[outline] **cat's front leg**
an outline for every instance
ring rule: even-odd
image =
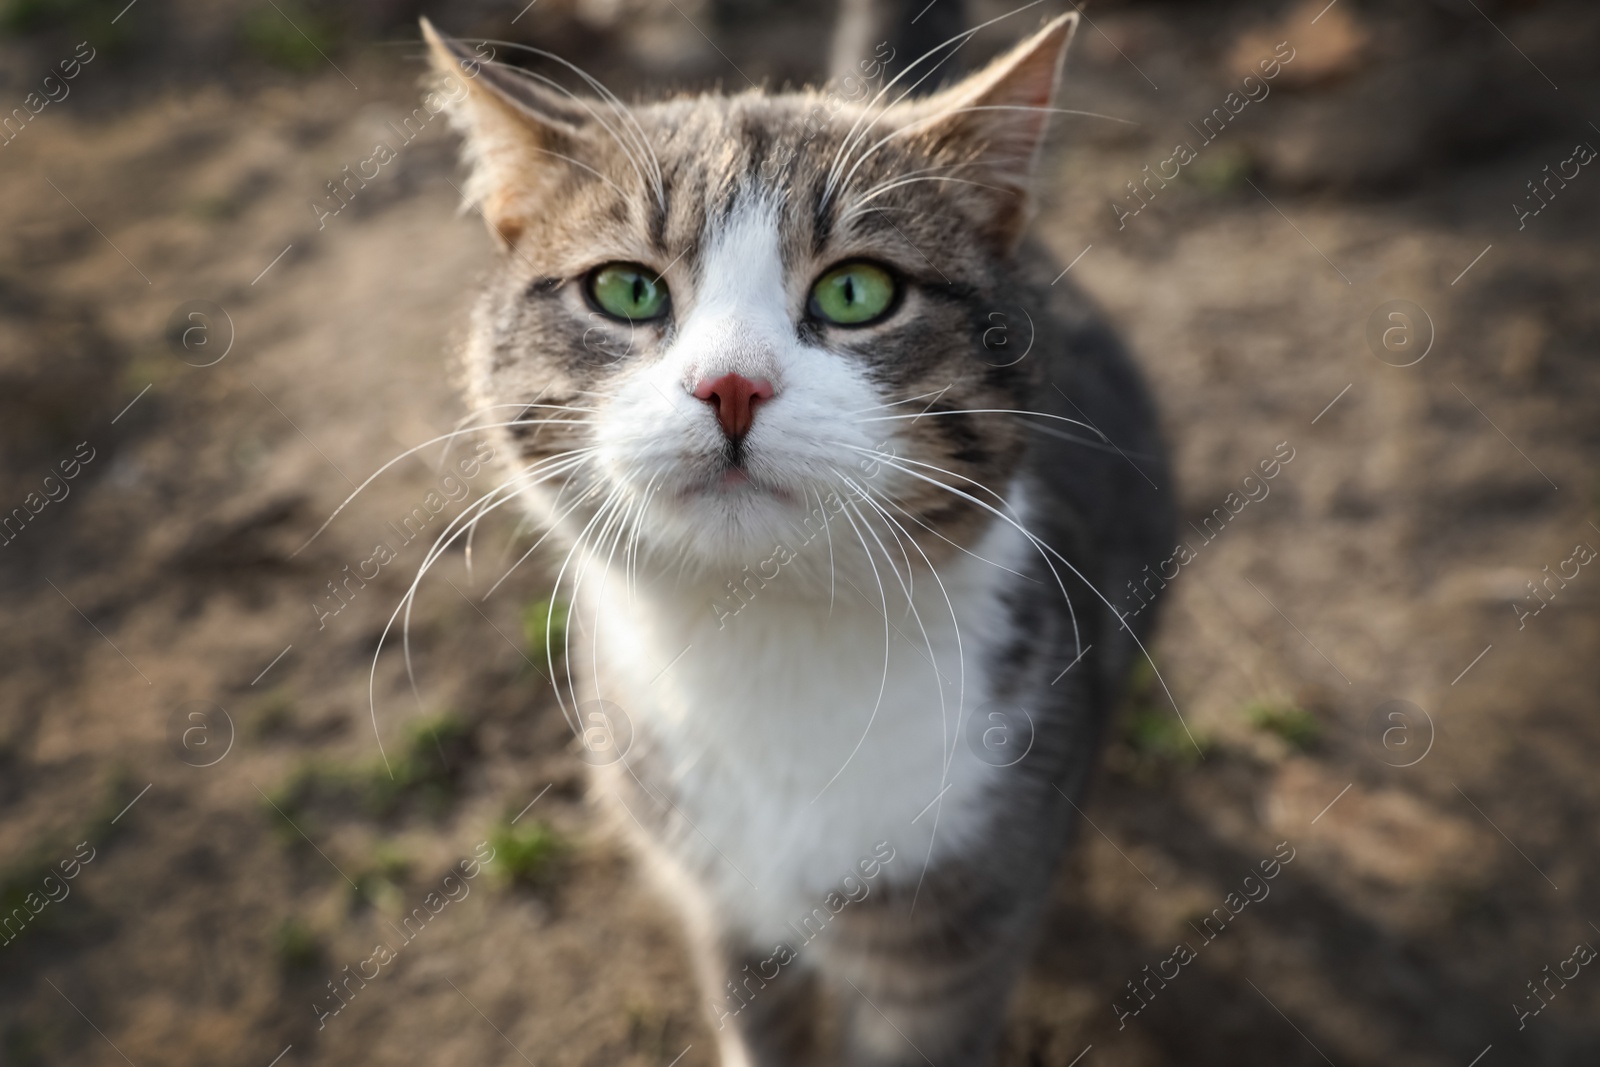
[[[1028,939],[1047,884],[1048,859],[1015,859],[1013,879],[986,878],[976,871],[929,870],[914,908],[910,885],[842,914],[818,970],[833,992],[840,1011],[840,1055],[834,1062],[850,1067],[983,1067],[991,1062],[1001,1030],[1009,994],[1027,958]]]
[[[803,963],[793,942],[752,938],[746,926],[735,919],[739,889],[732,890],[714,874],[730,869],[727,858],[697,829],[703,814],[692,822],[683,809],[691,804],[666,773],[658,735],[649,716],[641,714],[626,723],[626,741],[615,740],[617,722],[589,723],[606,736],[605,751],[625,750],[627,758],[598,763],[592,767],[594,796],[609,811],[650,875],[680,914],[707,1019],[719,1047],[719,1067],[812,1067],[829,1061],[818,1058],[818,990],[814,971]],[[634,700],[635,708],[645,707],[644,700]]]
[[[1009,992],[1015,980],[1020,950],[999,949],[959,960],[912,962],[905,960],[881,959],[854,973],[838,990],[842,1024],[840,1063],[847,1067],[922,1067],[930,1062],[938,1067],[983,1067],[991,1062],[1002,1024]]]
[[[723,937],[696,947],[703,989],[710,999],[711,1024],[719,1046],[721,1067],[809,1067],[817,1062],[817,1034],[818,990],[814,974],[796,964],[796,954],[787,945],[777,945],[768,950],[757,949],[741,938]]]

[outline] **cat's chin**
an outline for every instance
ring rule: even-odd
[[[793,535],[789,532],[805,516],[801,492],[754,477],[740,468],[730,468],[682,487],[669,496],[658,497],[650,509],[656,517],[651,539],[672,545],[677,550],[712,563],[725,563],[728,559],[750,557],[758,559],[771,551],[775,540]]]

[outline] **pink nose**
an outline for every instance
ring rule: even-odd
[[[759,401],[770,399],[775,393],[770,382],[764,379],[750,380],[736,373],[729,373],[717,379],[704,378],[694,388],[693,395],[711,405],[724,432],[730,439],[738,440],[748,433],[753,422],[755,405]]]

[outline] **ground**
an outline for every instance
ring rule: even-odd
[[[39,912],[0,949],[0,1063],[186,1065],[515,1063],[704,1065],[716,1062],[674,925],[581,798],[581,763],[549,694],[536,606],[550,581],[531,565],[485,601],[482,591],[528,541],[510,520],[483,524],[470,574],[460,551],[445,555],[422,586],[410,626],[417,695],[391,652],[371,676],[386,749],[378,753],[367,694],[377,640],[425,555],[420,537],[342,602],[326,594],[431,493],[460,496],[446,477],[471,448],[424,447],[385,471],[311,544],[304,544],[357,484],[461,418],[449,354],[491,247],[479,220],[459,214],[454,144],[437,120],[335,217],[310,207],[415,105],[420,53],[405,4],[250,9],[16,1],[3,6],[6,109],[76,54],[78,73],[0,152],[0,505],[38,510],[0,549],[0,898]],[[1573,145],[1600,145],[1595,11],[1581,4],[1440,2],[1402,11],[1345,0],[1334,5],[1106,4],[1075,42],[1062,105],[1133,122],[1063,115],[1045,164],[1035,230],[1124,333],[1152,382],[1174,450],[1189,558],[1170,581],[1154,659],[1174,701],[1145,669],[1119,719],[1005,1035],[1004,1065],[1577,1064],[1600,1056],[1600,987],[1574,946],[1600,942],[1599,804],[1600,576],[1577,546],[1599,548],[1599,182]],[[802,78],[821,64],[826,22],[803,10],[639,4],[429,11],[446,29],[535,42],[586,64],[620,90]],[[1262,97],[1243,79],[1283,41],[1294,51]],[[1170,159],[1179,140],[1199,149],[1176,180],[1128,189]],[[400,949],[364,984],[354,979],[381,940]],[[1194,127],[1220,106],[1231,121],[1205,145]],[[406,943],[396,924],[425,901],[429,921]],[[1276,478],[1244,480],[1276,457]],[[1244,881],[1276,857],[1274,879]]]

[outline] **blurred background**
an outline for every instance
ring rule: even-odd
[[[583,804],[580,764],[544,678],[546,574],[531,564],[483,598],[530,539],[499,512],[477,531],[472,571],[453,549],[421,585],[410,625],[414,692],[397,649],[373,655],[432,538],[494,479],[429,442],[462,418],[451,351],[491,249],[480,220],[458,214],[456,147],[441,118],[398,132],[419,103],[418,13],[455,35],[534,44],[580,64],[623,95],[812,81],[826,74],[833,5],[752,0],[540,0],[522,2],[0,0],[0,1015],[0,1062],[9,1065],[714,1064],[676,928]],[[1033,231],[1107,311],[1146,368],[1174,446],[1190,559],[1169,583],[1156,658],[1200,744],[1190,746],[1146,673],[1123,709],[1005,1035],[1004,1065],[1523,1065],[1600,1063],[1600,923],[1600,641],[1600,368],[1600,167],[1600,7],[1580,1],[1103,2],[1091,5],[1070,56],[1062,105],[1129,121],[1063,115],[1054,125]],[[1294,857],[1153,999],[1129,993],[1274,853]],[[380,140],[398,151],[335,216],[327,185],[362,167]],[[1064,6],[1052,0],[978,37],[970,56],[990,55]],[[381,542],[403,546],[370,582],[345,582]],[[293,555],[356,486],[400,456],[305,550]],[[1198,151],[1175,180],[1143,184],[1184,142]],[[1242,500],[1244,476],[1276,459],[1268,496]],[[439,903],[452,864],[494,858]],[[396,929],[424,901],[432,918],[406,942]],[[1260,97],[1259,61],[1293,52]]]

